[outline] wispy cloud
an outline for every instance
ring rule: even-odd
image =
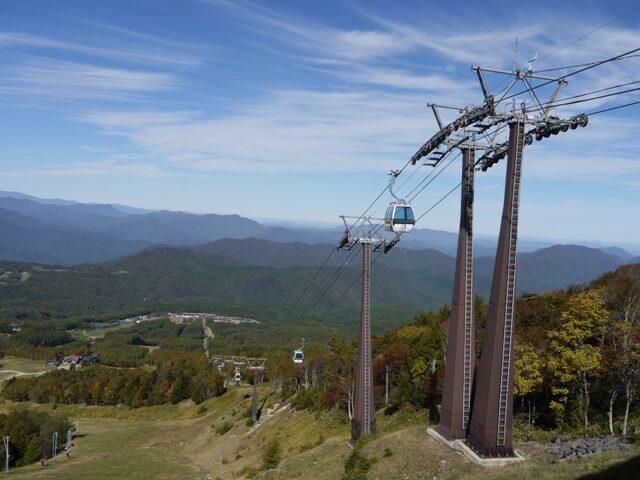
[[[291,91],[271,92],[260,101],[238,108],[231,115],[215,118],[184,112],[169,114],[155,111],[132,113],[124,111],[110,112],[93,111],[81,115],[79,119],[102,127],[105,132],[125,136],[137,146],[176,164],[195,169],[233,171],[241,170],[274,171],[335,171],[386,170],[388,165],[408,156],[423,137],[425,127],[430,121],[420,103],[420,97],[412,94],[392,95],[374,91],[343,92]]]
[[[190,66],[202,64],[206,53],[211,54],[213,47],[204,48],[203,46],[169,41],[156,37],[121,29],[115,29],[119,36],[101,34],[95,28],[85,35],[76,35],[71,39],[57,39],[21,32],[0,32],[0,46],[7,48],[34,48],[47,49],[53,52],[57,51],[72,52],[122,62],[131,62],[151,64],[172,64],[180,66]],[[102,29],[113,29],[115,28],[102,25]],[[122,34],[129,38],[121,38]]]
[[[341,30],[279,13],[279,12],[259,4],[244,1],[214,0],[201,0],[226,13],[243,27],[293,47],[309,52],[317,52],[327,57],[335,57],[352,60],[362,60],[396,54],[408,51],[412,47],[401,40],[404,40],[391,32],[373,29],[363,30]]]
[[[183,176],[188,174],[181,172],[171,171],[159,165],[140,160],[135,160],[130,154],[129,159],[113,157],[96,161],[74,162],[62,164],[56,164],[43,168],[35,168],[20,170],[14,170],[8,169],[0,172],[3,176],[12,177],[21,177],[25,175],[48,177],[98,177],[107,176],[168,177]]]
[[[49,99],[107,99],[114,100],[121,99],[123,95],[173,90],[181,83],[175,75],[168,73],[161,73],[122,69],[51,59],[33,58],[16,65],[5,67],[4,79],[0,84],[0,93],[15,95],[20,94]]]

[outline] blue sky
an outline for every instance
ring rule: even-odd
[[[0,1],[0,190],[16,190],[34,195],[195,212],[236,213],[259,220],[336,224],[338,214],[360,214],[386,185],[388,170],[400,167],[437,128],[426,103],[430,101],[460,106],[478,104],[482,97],[471,64],[512,69],[518,37],[517,65],[522,66],[537,52],[534,68],[542,69],[593,61],[640,47],[640,9],[602,27],[637,5],[633,2],[579,2],[527,2],[432,2],[261,2],[202,0],[35,1]],[[640,244],[640,224],[631,214],[640,198],[638,107],[593,117],[589,126],[532,145],[525,150],[520,233],[529,238]],[[497,235],[504,181],[504,164],[476,177],[476,232]],[[635,58],[594,69],[571,78],[560,97],[636,80],[640,59]],[[460,180],[458,160],[413,201],[419,216]],[[456,231],[459,200],[456,193],[423,218],[420,227]],[[562,117],[639,99],[630,95],[557,110]],[[410,191],[430,170],[425,166],[400,177],[401,193]],[[388,197],[383,197],[372,213],[381,214]],[[503,78],[491,75],[489,85],[498,86]]]

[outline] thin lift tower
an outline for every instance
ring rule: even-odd
[[[5,436],[4,435],[3,440],[5,451],[5,472],[8,473],[9,471],[9,458],[10,460],[9,445],[10,438],[9,436]]]
[[[52,454],[51,458],[53,459],[56,457],[57,451],[57,444],[58,432],[54,432],[52,435]]]
[[[258,419],[257,414],[257,385],[259,372],[263,372],[265,369],[266,358],[247,358],[248,369],[254,372],[253,380],[252,397],[251,407],[252,411],[252,416],[251,418],[253,423],[257,422]]]
[[[353,417],[351,423],[352,443],[364,435],[368,435],[373,431],[375,422],[375,408],[373,394],[372,352],[371,344],[370,287],[371,252],[376,251],[388,252],[399,240],[398,236],[388,242],[380,231],[382,227],[382,223],[374,224],[384,220],[367,217],[355,217],[341,216],[345,226],[345,233],[336,249],[350,250],[360,243],[362,247],[362,290],[360,328],[358,355],[356,363],[356,380]],[[362,219],[362,234],[358,235],[359,228],[349,227],[346,219],[356,219],[356,224]]]

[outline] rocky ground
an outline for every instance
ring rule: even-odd
[[[557,440],[551,445],[551,450],[556,460],[575,459],[581,459],[596,453],[625,450],[631,446],[629,442],[619,438],[611,436],[604,437],[577,439],[578,440],[563,441]]]

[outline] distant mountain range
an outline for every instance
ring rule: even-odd
[[[123,257],[153,246],[190,246],[203,245],[222,239],[237,239],[252,238],[281,243],[302,243],[310,245],[334,244],[341,235],[341,229],[314,229],[298,227],[268,226],[237,215],[197,214],[167,211],[151,211],[113,204],[86,204],[60,199],[43,199],[17,192],[0,192],[0,259],[62,265],[71,265],[90,262],[99,262]],[[426,229],[416,229],[402,241],[402,248],[414,250],[432,249],[454,257],[457,246],[457,233]],[[495,255],[495,240],[478,237],[474,238],[474,253],[477,258]],[[519,252],[524,253],[552,246],[552,243],[534,242],[521,239],[518,244]],[[631,262],[635,256],[617,246],[601,248],[604,253],[620,258],[624,262]]]

